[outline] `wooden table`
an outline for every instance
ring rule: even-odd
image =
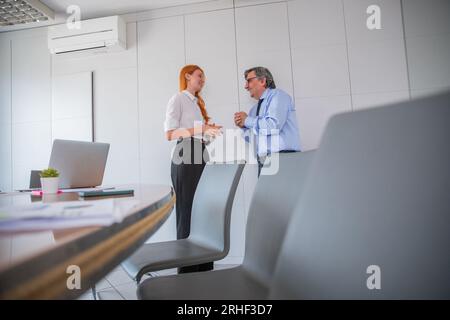
[[[0,232],[0,299],[72,299],[79,296],[104,277],[129,256],[157,230],[169,216],[174,206],[175,196],[170,186],[134,185],[124,187],[134,189],[134,196],[113,196],[114,205],[121,201],[137,200],[137,205],[127,212],[124,219],[120,222],[107,226],[95,226],[79,228],[52,230],[20,232]],[[43,200],[32,196],[28,193],[0,194],[0,207],[17,204],[24,204]],[[69,289],[67,283],[69,277],[74,273],[68,266],[78,266],[81,273],[81,288]],[[43,202],[64,201],[80,201],[77,193],[64,193],[44,198]],[[95,201],[99,199],[94,198],[86,201]]]

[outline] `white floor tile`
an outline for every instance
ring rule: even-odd
[[[110,288],[113,286],[105,279],[103,279],[99,281],[95,286],[97,291],[103,290],[106,289]]]
[[[118,269],[120,270],[114,271],[106,276],[107,281],[114,287],[115,286],[127,283],[133,282],[133,281],[122,269]]]
[[[129,283],[116,286],[115,288],[125,300],[137,300],[136,289],[137,291],[137,285],[133,282],[131,283]]]

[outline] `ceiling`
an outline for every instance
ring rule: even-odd
[[[94,0],[39,0],[55,12],[55,20],[51,22],[38,22],[26,24],[3,27],[0,27],[0,32],[1,32],[40,27],[53,24],[63,23],[68,15],[66,13],[66,8],[71,5],[78,5],[81,10],[81,20],[121,14],[131,13],[148,10],[189,4],[203,2],[206,0]]]

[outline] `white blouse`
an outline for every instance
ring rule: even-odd
[[[166,132],[172,130],[180,128],[193,128],[195,124],[199,125],[198,122],[203,123],[203,118],[199,107],[197,103],[197,98],[188,91],[184,90],[174,95],[169,101],[167,106],[166,117],[164,124],[164,129]]]

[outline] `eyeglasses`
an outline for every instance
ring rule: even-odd
[[[250,81],[256,78],[259,78],[256,76],[254,77],[250,77],[252,78],[245,79],[245,81],[247,84],[251,82]]]

